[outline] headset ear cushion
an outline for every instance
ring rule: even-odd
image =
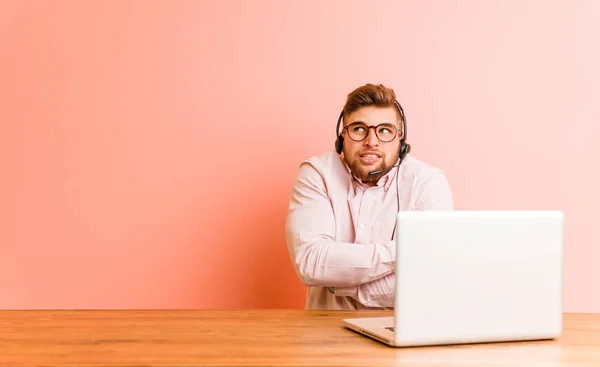
[[[407,153],[408,154],[411,150],[411,148],[410,144],[409,144],[402,142],[401,145],[400,154],[400,158],[403,159]]]
[[[340,154],[341,154],[343,150],[343,146],[344,138],[340,135],[338,135],[338,136],[335,143],[335,148],[337,153]]]

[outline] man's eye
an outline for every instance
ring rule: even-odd
[[[380,133],[384,134],[388,134],[391,133],[391,130],[387,128],[381,128],[380,131]]]
[[[364,127],[358,126],[359,127],[354,127],[353,130],[354,132],[359,133],[364,133],[365,131]]]

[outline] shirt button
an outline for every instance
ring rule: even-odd
[[[362,223],[359,228],[362,229],[366,228],[365,227],[364,223],[363,225]]]

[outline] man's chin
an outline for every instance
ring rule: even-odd
[[[375,164],[371,165],[365,165],[360,162],[360,160],[356,160],[351,163],[347,163],[351,170],[353,174],[363,182],[375,182],[381,177],[383,172],[375,175],[369,175],[369,173],[376,171],[385,169],[385,163],[381,162],[375,166]]]
[[[361,181],[366,182],[374,182],[378,180],[382,175],[382,173],[378,173],[374,175],[370,175],[370,173],[375,171],[384,170],[385,168],[381,166],[380,167],[372,166],[362,166],[355,170],[355,176],[361,179]]]

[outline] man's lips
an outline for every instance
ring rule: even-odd
[[[362,164],[367,165],[371,165],[377,163],[381,158],[381,154],[380,154],[376,152],[366,152],[364,153],[359,155],[359,158]]]
[[[382,155],[380,153],[372,151],[367,151],[369,152],[365,152],[359,155],[362,158],[381,158]]]

